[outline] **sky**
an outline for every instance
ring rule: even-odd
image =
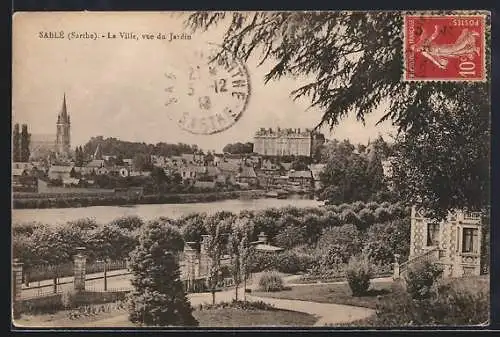
[[[205,33],[192,34],[190,40],[169,40],[169,34],[190,34],[182,25],[187,13],[99,13],[95,12],[69,13],[23,13],[15,15],[13,21],[13,123],[28,123],[31,134],[55,134],[57,115],[61,108],[64,93],[66,94],[67,106],[71,119],[71,137],[72,147],[86,143],[93,136],[115,137],[123,140],[150,143],[160,142],[197,144],[202,149],[219,151],[228,143],[252,141],[255,131],[260,128],[313,128],[320,120],[323,113],[319,110],[307,109],[310,103],[307,99],[294,102],[289,93],[307,82],[307,79],[284,79],[264,84],[264,76],[270,68],[268,62],[257,68],[257,59],[251,59],[246,63],[251,83],[249,101],[239,120],[229,129],[213,135],[195,135],[180,128],[172,119],[172,111],[164,106],[168,94],[164,89],[170,86],[165,77],[165,72],[175,72],[176,76],[175,88],[181,92],[187,85],[187,70],[195,50],[203,49],[206,42],[219,42],[226,28],[223,24]],[[387,108],[383,107],[367,115],[365,126],[351,117],[344,120],[330,132],[328,127],[322,130],[327,138],[347,139],[355,143],[364,143],[380,135],[384,136],[395,131],[390,122],[375,125]],[[72,32],[102,35],[114,34],[118,36],[120,32],[135,33],[139,39],[68,39]],[[53,32],[57,34],[62,31],[65,37],[61,39],[48,39],[39,37],[40,32]],[[167,40],[143,39],[141,34],[166,34]],[[189,106],[185,96],[175,109]]]

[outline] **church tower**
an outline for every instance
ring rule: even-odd
[[[69,157],[70,155],[70,119],[69,115],[67,111],[66,100],[65,94],[64,93],[62,108],[58,115],[57,124],[56,148],[56,152],[58,156]]]

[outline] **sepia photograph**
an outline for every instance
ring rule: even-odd
[[[122,329],[173,328],[390,328],[488,327],[490,323],[490,238],[491,60],[490,12],[486,11],[275,11],[17,12],[12,16],[11,269],[12,328],[16,330],[117,328]]]

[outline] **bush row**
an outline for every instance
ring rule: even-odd
[[[319,269],[326,270],[338,263],[338,259],[345,263],[349,256],[361,250],[368,241],[373,255],[385,264],[396,253],[404,254],[406,248],[397,246],[407,241],[409,224],[399,219],[405,214],[405,208],[400,205],[387,205],[355,203],[351,205],[330,206],[322,208],[298,208],[294,207],[272,208],[259,211],[242,211],[239,215],[228,212],[220,212],[210,215],[203,213],[191,214],[176,220],[160,218],[155,221],[169,221],[181,230],[185,241],[199,242],[202,235],[212,232],[215,225],[220,225],[222,233],[231,234],[232,228],[243,221],[250,241],[256,241],[260,232],[266,232],[270,243],[292,250],[301,246],[307,246],[310,251],[280,254],[278,258],[255,260],[255,270],[273,267],[282,272],[289,273],[305,272],[315,264],[319,264]],[[137,236],[144,224],[143,220],[135,215],[117,219],[105,225],[99,224],[94,219],[82,219],[55,226],[47,224],[35,223],[13,224],[13,246],[14,256],[22,260],[27,268],[34,265],[59,264],[71,261],[77,247],[82,246],[87,247],[90,260],[105,258],[116,260],[125,259],[137,244]],[[358,213],[374,209],[377,215],[384,214],[385,224],[373,223],[366,230],[352,224],[350,216],[358,209]]]

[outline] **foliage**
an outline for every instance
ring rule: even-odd
[[[216,305],[210,304],[199,305],[198,310],[212,310],[217,309],[232,308],[244,310],[276,310],[275,307],[262,301],[244,301],[234,300],[231,302],[218,302]]]
[[[20,138],[20,161],[24,162],[28,162],[30,157],[30,142],[31,134],[28,133],[28,128],[27,124],[23,124],[22,127]]]
[[[365,294],[368,290],[370,286],[370,281],[373,275],[373,272],[371,262],[367,256],[363,254],[364,255],[353,255],[350,259],[345,272],[346,274],[347,281],[352,292],[353,296],[361,296]]]
[[[383,106],[385,114],[380,121],[391,120],[403,137],[401,150],[397,151],[398,162],[395,174],[403,198],[443,214],[450,209],[468,207],[481,209],[489,204],[490,110],[490,81],[470,83],[465,81],[449,82],[430,81],[424,82],[401,81],[404,53],[402,40],[403,14],[398,12],[376,11],[365,13],[344,11],[328,12],[210,12],[193,13],[186,21],[186,25],[194,30],[207,30],[218,24],[226,24],[226,31],[221,46],[223,50],[220,57],[225,59],[226,53],[237,55],[245,61],[252,56],[260,57],[260,64],[270,64],[270,70],[265,76],[265,81],[299,77],[310,78],[310,82],[292,92],[295,98],[306,97],[311,100],[311,108],[320,109],[324,115],[319,125],[329,124],[332,129],[350,114],[363,123],[366,115]],[[325,198],[345,198],[346,182],[328,190]],[[486,46],[490,45],[490,32],[486,31]],[[486,48],[486,58],[490,59],[490,49]],[[489,15],[485,26],[489,27]],[[336,174],[329,174],[334,180]]]
[[[21,148],[20,141],[21,143],[20,136],[20,130],[19,125],[17,122],[14,126],[12,133],[12,142],[13,140],[12,148],[13,162],[20,162],[21,160]]]
[[[139,236],[139,245],[131,254],[130,268],[132,272],[131,284],[135,287],[130,296],[129,318],[131,322],[149,326],[189,326],[198,325],[192,314],[192,309],[185,293],[180,277],[179,266],[176,255],[182,250],[183,244],[182,236],[177,229],[170,224],[157,221],[149,221]]]
[[[458,287],[455,285],[441,286],[439,292],[432,297],[426,299],[416,300],[412,299],[409,294],[402,294],[397,298],[382,302],[377,309],[376,316],[371,325],[387,327],[408,326],[455,326],[476,325],[488,322],[490,314],[490,310],[489,289],[476,289],[473,287]]]
[[[273,292],[280,291],[285,289],[284,284],[282,277],[278,274],[274,272],[266,272],[261,275],[258,282],[259,288],[259,290],[267,292]]]
[[[161,142],[156,144],[148,144],[137,142],[133,142],[125,141],[110,137],[111,138],[105,138],[101,136],[93,137],[84,145],[83,150],[86,158],[88,158],[95,152],[98,144],[99,144],[103,153],[111,153],[116,155],[119,157],[133,159],[135,155],[145,153],[154,155],[171,156],[173,155],[178,156],[184,153],[193,153],[199,150],[196,145],[190,145],[181,143],[177,144],[170,144]]]
[[[96,229],[99,225],[94,218],[82,218],[80,219],[73,220],[67,222],[66,226],[70,227],[74,227],[79,229],[83,231]]]
[[[94,230],[89,233],[86,246],[88,247],[88,253],[91,258],[98,259],[121,260],[128,258],[129,253],[137,246],[137,240],[132,233],[122,229],[113,224],[101,226]]]
[[[253,143],[249,142],[245,143],[238,142],[233,144],[228,144],[224,147],[222,151],[225,153],[236,154],[249,154],[253,152]]]
[[[286,251],[279,254],[276,259],[276,264],[275,269],[280,272],[285,273],[292,274],[296,274],[301,272],[305,272],[310,269],[315,261],[313,256],[302,254],[292,252]]]
[[[74,152],[75,159],[74,157],[75,162],[75,166],[76,166],[80,167],[84,165],[85,158],[82,147],[81,146],[77,146],[75,149],[75,154]]]
[[[115,226],[119,228],[124,230],[131,231],[141,228],[144,224],[144,222],[139,216],[133,215],[129,215],[131,216],[124,216],[113,220],[110,224],[111,226]]]
[[[326,229],[320,237],[316,245],[316,248],[318,255],[328,256],[328,260],[333,261],[337,260],[344,263],[348,261],[349,257],[354,255],[361,251],[363,244],[363,239],[362,234],[353,224],[348,224],[338,227],[333,227]]]
[[[436,291],[437,283],[443,272],[442,268],[436,264],[428,261],[417,263],[415,263],[409,266],[406,277],[405,278],[407,291],[411,298],[416,300],[427,299],[433,296]]]
[[[388,265],[394,262],[394,254],[399,254],[402,261],[406,261],[409,255],[410,248],[409,244],[410,230],[410,219],[400,219],[383,223],[375,223],[367,229],[366,240],[365,239],[364,249],[372,260],[384,265]]]
[[[212,299],[213,305],[215,302],[215,294],[217,285],[219,281],[221,270],[221,258],[223,253],[224,247],[224,238],[221,231],[221,227],[219,221],[215,220],[215,215],[214,217],[210,217],[210,219],[214,220],[208,227],[209,236],[206,237],[205,241],[209,264],[208,267],[208,284],[210,289],[212,293]]]
[[[277,246],[287,249],[291,248],[297,245],[303,244],[306,240],[306,228],[301,226],[301,227],[290,225],[281,230],[274,238],[274,241]]]
[[[64,290],[61,295],[61,304],[65,309],[69,309],[74,307],[76,303],[76,291],[73,289],[67,289],[69,290]]]
[[[377,193],[386,187],[382,182],[383,178],[383,172],[381,169],[381,164],[374,162],[382,160],[378,157],[371,159],[365,155],[360,155],[355,153],[355,148],[347,139],[342,142],[332,141],[326,146],[323,160],[327,165],[320,175],[321,182],[324,187],[320,193],[320,198],[326,200],[330,203],[340,203],[353,202],[357,200],[366,201],[372,200]],[[380,165],[380,170],[375,169]]]

